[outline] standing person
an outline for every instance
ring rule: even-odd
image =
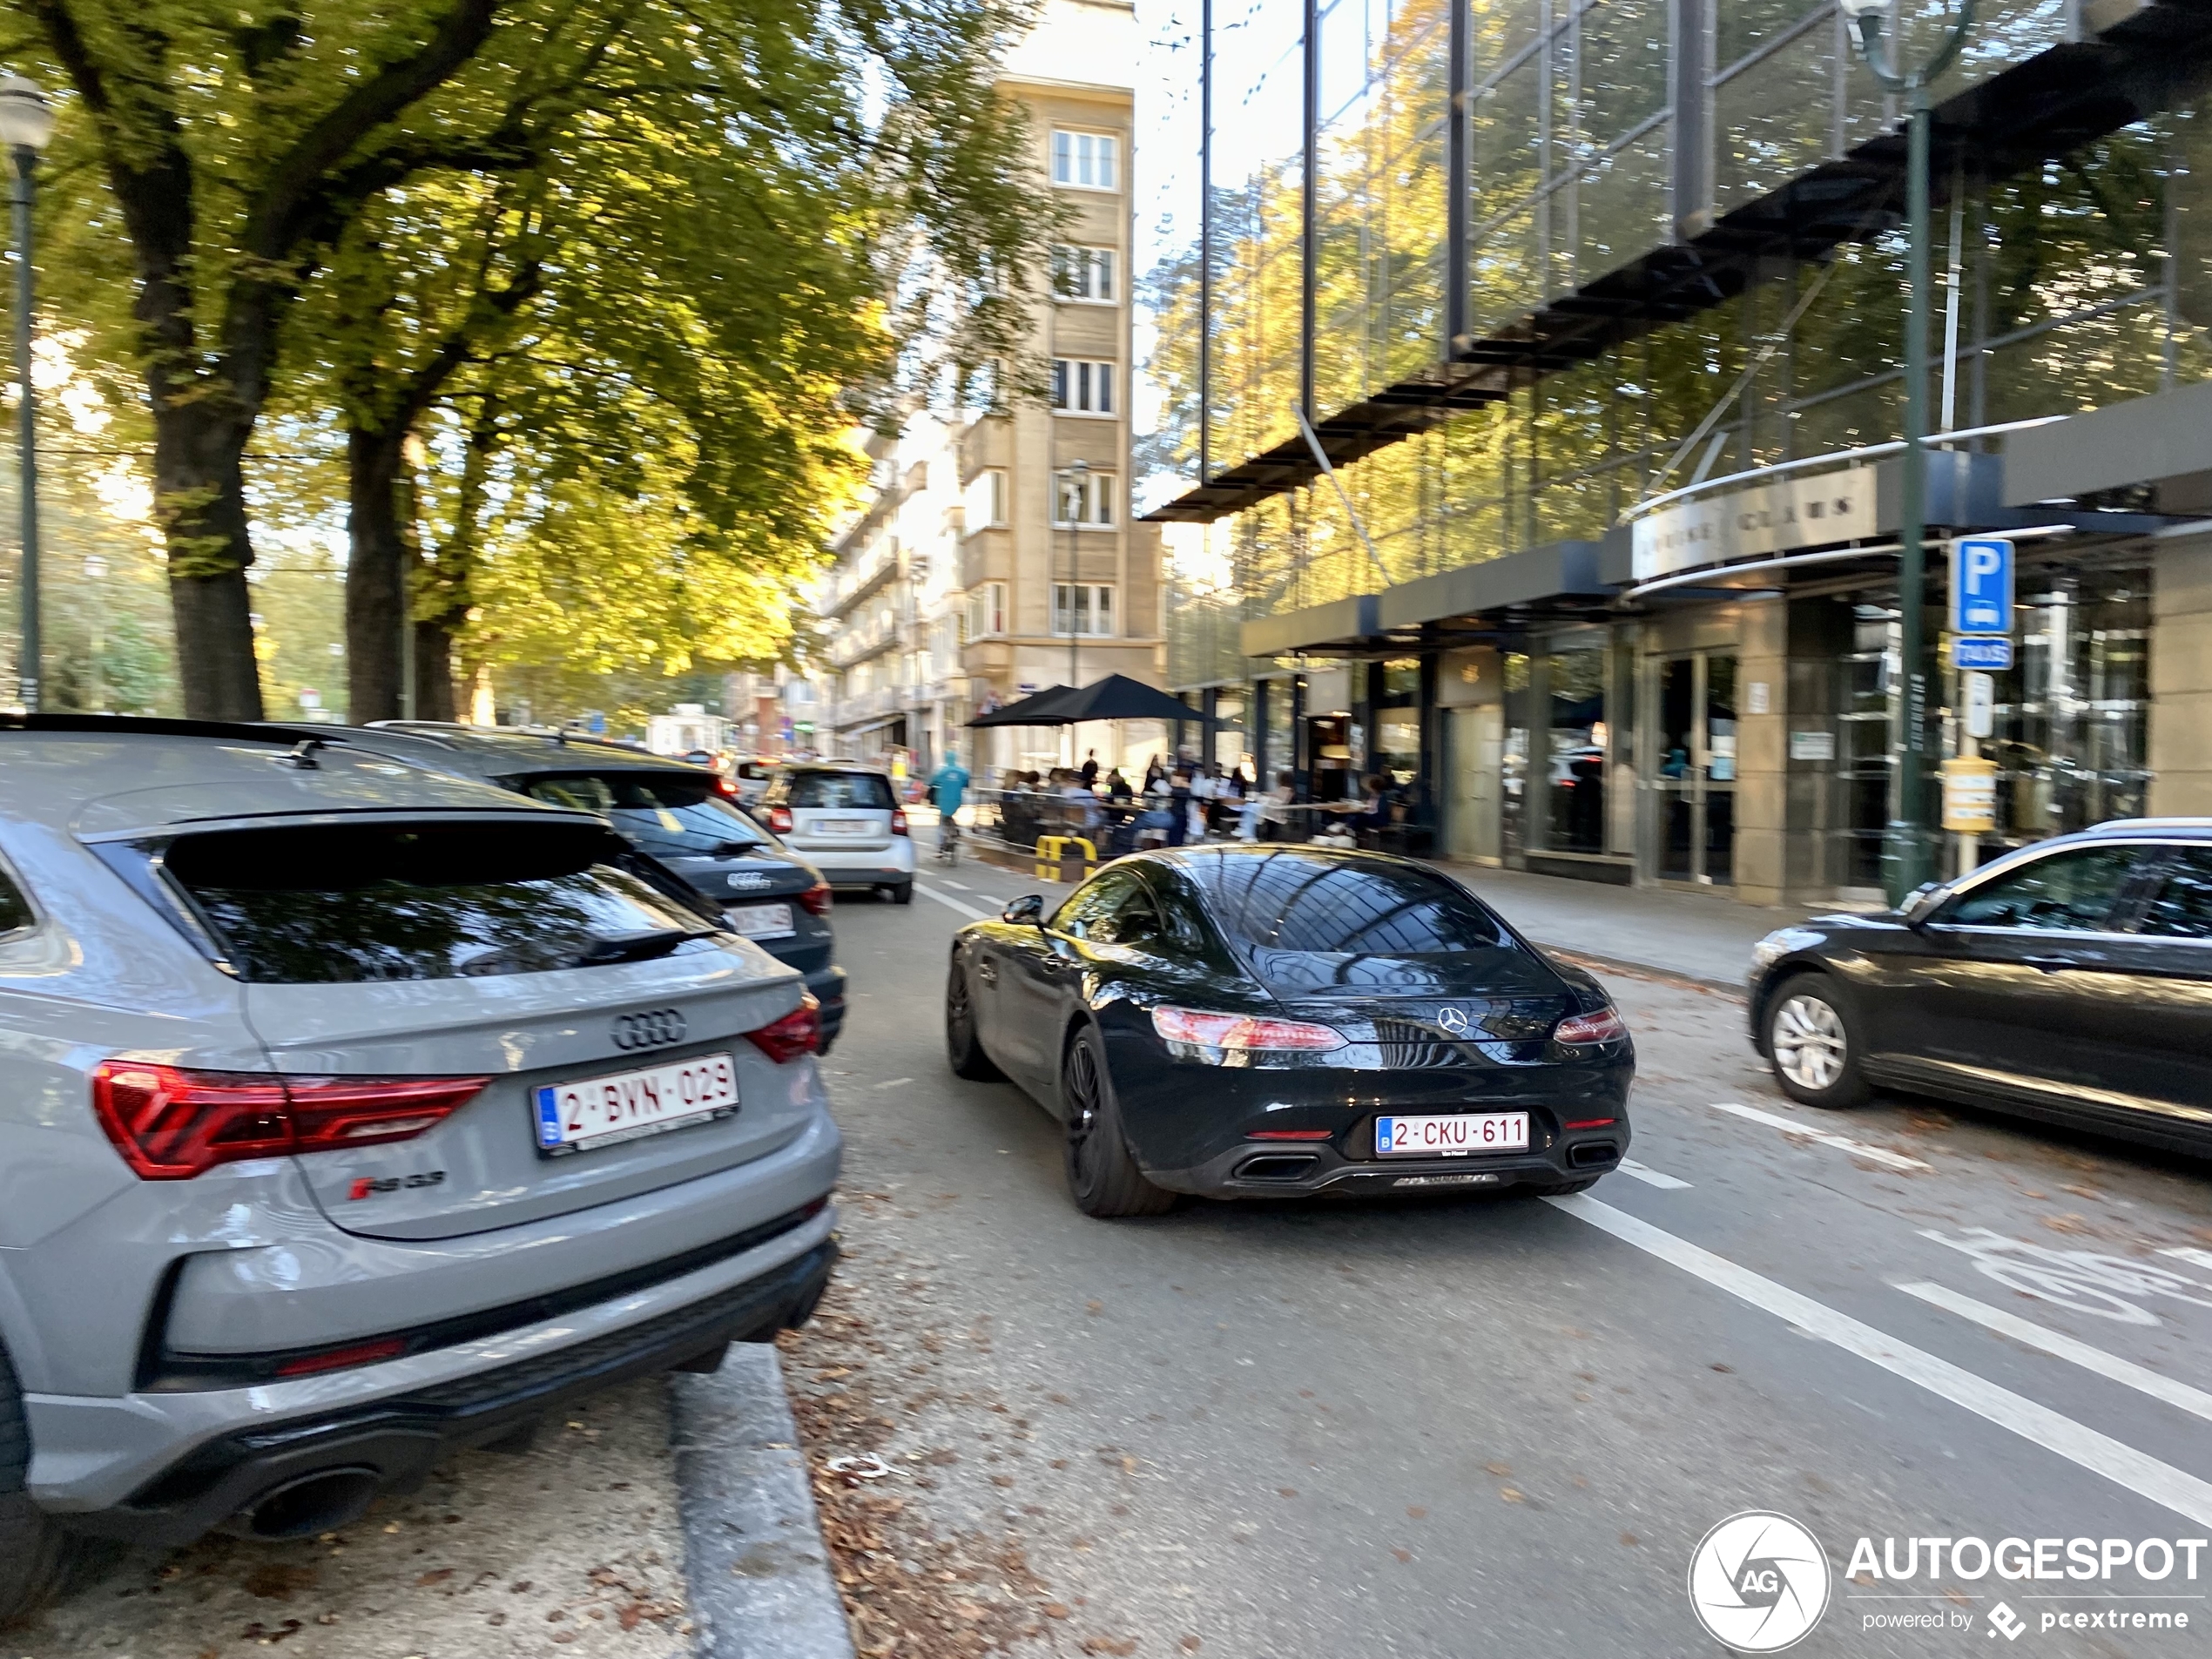
[[[1100,769],[1094,749],[1086,751],[1086,758],[1079,771],[1085,789],[1095,789]]]
[[[1260,840],[1271,842],[1285,840],[1290,815],[1289,808],[1294,799],[1294,773],[1288,769],[1277,773],[1275,786],[1265,793],[1260,803],[1258,831]]]
[[[1150,795],[1165,774],[1165,771],[1160,757],[1156,754],[1149,759],[1142,789],[1143,793]]]
[[[1171,819],[1168,827],[1168,845],[1174,847],[1184,845],[1189,838],[1192,803],[1191,779],[1186,772],[1177,771],[1172,777],[1163,779],[1167,797],[1165,805]]]

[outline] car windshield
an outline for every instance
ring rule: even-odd
[[[1347,860],[1285,850],[1271,853],[1204,853],[1189,861],[1225,935],[1249,957],[1260,978],[1278,993],[1305,995],[1399,995],[1445,991],[1556,989],[1557,982],[1485,906],[1453,884],[1415,866],[1381,860]]]
[[[618,865],[634,854],[606,830],[557,824],[293,826],[185,835],[166,846],[162,867],[207,922],[232,967],[247,981],[302,984],[489,976],[601,965],[669,953],[711,933],[702,920]]]
[[[525,793],[549,804],[597,813],[609,817],[625,837],[659,859],[735,854],[770,844],[770,839],[708,780],[678,774],[616,771],[604,772],[549,774],[529,778],[523,786]]]
[[[880,775],[866,772],[798,772],[789,779],[783,804],[798,808],[842,808],[888,812],[895,806],[887,780]]]

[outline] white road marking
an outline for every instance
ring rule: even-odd
[[[1957,1314],[2013,1340],[2051,1354],[2208,1420],[2212,1420],[2212,1394],[2119,1358],[2102,1350],[1928,1281],[1896,1285],[1897,1289]]]
[[[1736,1103],[1711,1103],[1712,1109],[1784,1130],[1899,1170],[1929,1170],[1932,1166],[1918,1159],[1811,1126],[1792,1119]]]
[[[1692,1184],[1649,1168],[1635,1160],[1623,1158],[1617,1166],[1620,1171],[1654,1187],[1667,1190],[1682,1190],[1689,1188]]]
[[[2160,1250],[2157,1253],[2185,1261],[2200,1267],[2212,1269],[2212,1251],[2184,1246]]]
[[[990,919],[986,913],[939,891],[935,888],[917,880],[914,884],[916,891],[935,901],[972,919],[981,920]]]
[[[953,880],[948,878],[941,878],[938,879],[942,881],[945,886],[958,891],[965,892],[971,891],[966,885]]]
[[[1678,1237],[1582,1194],[1548,1197],[1544,1202],[1701,1279],[1964,1408],[2200,1525],[2212,1526],[2212,1485],[1828,1306]]]

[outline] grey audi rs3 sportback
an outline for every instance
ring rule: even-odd
[[[84,1534],[173,1544],[217,1527],[278,1539],[342,1525],[457,1446],[518,1443],[567,1399],[650,1372],[712,1368],[731,1340],[764,1340],[812,1314],[835,1258],[829,1201],[841,1152],[816,1065],[819,1014],[803,981],[599,817],[275,727],[71,716],[0,717],[0,1623],[36,1604]]]

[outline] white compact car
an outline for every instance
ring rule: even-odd
[[[819,870],[833,888],[887,891],[897,903],[911,903],[916,859],[907,819],[889,777],[879,770],[827,761],[781,769],[771,781],[757,812],[779,837]]]

